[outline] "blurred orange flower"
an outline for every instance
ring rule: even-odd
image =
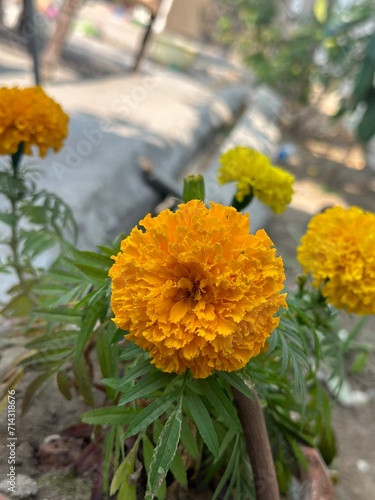
[[[55,101],[46,95],[41,87],[35,87],[22,89],[16,88],[0,88],[0,154],[13,154],[17,152],[20,143],[24,142],[24,154],[31,154],[32,145],[39,147],[40,156],[44,157],[48,149],[52,148],[57,152],[62,146],[68,132],[68,125],[69,117]]]

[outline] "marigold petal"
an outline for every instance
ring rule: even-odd
[[[167,372],[183,373],[188,368],[196,378],[208,377],[213,370],[233,371],[241,368],[262,349],[267,338],[278,323],[278,318],[273,317],[280,307],[286,307],[285,294],[279,294],[283,287],[284,274],[282,260],[276,257],[272,242],[264,231],[250,234],[249,217],[237,212],[234,208],[212,203],[210,209],[196,199],[180,206],[177,212],[163,211],[156,217],[146,216],[140,223],[146,230],[133,229],[129,237],[122,241],[120,254],[113,257],[114,263],[109,274],[112,279],[112,306],[115,316],[114,320],[117,325],[130,331],[129,337],[142,348],[148,350],[153,363],[160,369]]]

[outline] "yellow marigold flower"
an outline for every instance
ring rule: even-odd
[[[276,258],[272,242],[263,229],[254,234],[249,234],[249,217],[238,212],[233,208],[214,203],[208,209],[199,199],[180,205],[176,214],[166,209],[154,218],[149,214],[139,223],[146,231],[134,228],[129,237],[122,241],[120,253],[114,258],[115,262],[109,274],[112,279],[112,305],[115,316],[114,321],[118,327],[130,332],[129,337],[142,348],[149,351],[153,363],[162,371],[180,373],[190,368],[194,378],[206,378],[214,370],[231,371],[240,369],[263,348],[267,338],[279,323],[279,318],[274,316],[280,307],[286,307],[285,294],[280,294],[285,276],[281,257]]]
[[[363,210],[354,206],[348,209],[337,206],[325,211],[312,218],[298,248],[298,260],[305,272],[310,272],[315,281],[313,284],[317,287],[322,285],[322,294],[336,308],[359,314],[375,314],[375,214]]]
[[[225,184],[231,182],[237,182],[237,191],[235,197],[241,203],[247,195],[253,194],[260,200],[267,205],[277,214],[283,212],[292,199],[293,190],[294,176],[279,167],[273,166],[268,158],[264,155],[252,149],[240,146],[226,152],[221,156],[218,180],[220,184]]]
[[[59,104],[45,94],[42,88],[38,87],[21,89],[17,88],[0,88],[0,154],[13,154],[17,152],[20,143],[24,142],[24,153],[31,154],[32,145],[39,147],[40,156],[44,157],[48,149],[52,148],[57,152],[62,146],[68,132],[68,116],[64,112]]]

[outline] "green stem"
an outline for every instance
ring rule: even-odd
[[[20,217],[18,210],[18,203],[24,194],[19,191],[17,184],[19,180],[19,166],[24,150],[24,144],[22,141],[19,145],[17,152],[10,156],[12,164],[14,184],[13,188],[14,190],[9,197],[10,199],[13,221],[11,227],[11,237],[9,245],[12,252],[13,260],[13,266],[24,294],[30,301],[33,306],[37,306],[38,303],[35,297],[31,294],[23,273],[23,267],[19,257],[19,250],[18,229]]]
[[[344,340],[342,348],[343,348],[343,352],[346,352],[350,346],[351,343],[355,340],[362,330],[368,319],[368,316],[362,316],[356,324],[349,333],[348,337]]]
[[[14,178],[17,179],[18,177],[18,167],[21,159],[24,152],[24,142],[21,142],[18,147],[18,148],[17,152],[11,155],[12,165],[14,174]]]
[[[250,185],[250,190],[249,194],[245,196],[243,200],[240,203],[237,199],[235,195],[232,200],[231,205],[239,211],[248,206],[252,200],[254,196],[252,187]]]

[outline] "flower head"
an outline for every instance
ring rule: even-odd
[[[20,143],[24,142],[24,150],[26,154],[31,154],[31,145],[39,146],[40,157],[44,157],[48,149],[53,148],[56,152],[61,148],[68,131],[68,116],[64,112],[59,104],[45,94],[40,86],[25,89],[13,88],[0,88],[0,154],[13,154],[17,152]]]
[[[218,179],[220,184],[232,182],[237,182],[237,191],[235,197],[241,203],[247,195],[253,194],[272,209],[277,214],[283,212],[291,200],[293,192],[292,186],[294,181],[293,175],[278,167],[272,165],[269,159],[264,155],[252,149],[245,147],[236,147],[223,154],[220,159],[221,166],[219,170],[219,175]]]
[[[298,248],[298,260],[305,272],[310,272],[315,280],[313,284],[318,287],[322,285],[322,294],[336,308],[359,314],[375,314],[375,214],[363,210],[354,206],[348,209],[337,206],[325,211],[312,218]]]
[[[213,370],[232,371],[241,368],[262,349],[267,338],[280,321],[274,315],[282,305],[286,307],[285,294],[279,294],[283,287],[284,274],[282,258],[276,257],[272,242],[263,229],[253,235],[249,234],[249,218],[232,208],[213,203],[209,209],[201,201],[193,200],[179,206],[176,214],[166,209],[154,218],[149,214],[139,223],[146,231],[134,228],[129,237],[122,241],[120,253],[116,257],[109,274],[112,279],[112,305],[115,316],[114,321],[118,327],[130,332],[129,337],[142,348],[148,350],[155,365],[163,371],[181,373],[189,368],[195,378],[206,378]]]

